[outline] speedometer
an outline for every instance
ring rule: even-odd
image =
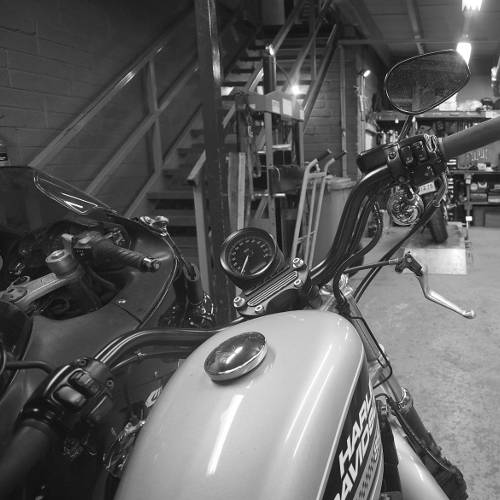
[[[225,241],[222,246],[220,261],[223,268],[233,282],[239,287],[244,288],[252,285],[263,280],[271,275],[283,265],[283,256],[276,243],[270,234],[259,228],[251,228],[244,228],[231,234]]]

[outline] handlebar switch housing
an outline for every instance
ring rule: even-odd
[[[99,423],[112,408],[112,392],[114,384],[112,374],[105,364],[89,358],[81,358],[60,368],[52,375],[38,388],[25,406],[20,417],[20,423],[31,421],[41,422],[58,434],[63,435],[82,422],[92,425]]]
[[[437,138],[432,135],[424,134],[407,138],[394,145],[398,150],[398,155],[391,154],[391,150],[386,150],[386,155],[387,163],[395,179],[402,181],[402,177],[406,177],[409,183],[415,187],[426,183],[440,176],[446,169],[446,163],[439,147]],[[406,175],[401,175],[403,169]]]

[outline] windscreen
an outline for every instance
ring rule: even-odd
[[[111,210],[106,206],[97,200],[60,180],[51,177],[30,167],[0,167],[0,228],[21,235],[41,228],[66,218],[71,214],[87,215],[96,210]]]

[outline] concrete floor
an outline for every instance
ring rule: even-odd
[[[500,229],[477,227],[470,229],[471,251],[470,258],[464,274],[441,274],[438,266],[429,277],[431,287],[466,309],[473,308],[476,312],[476,319],[468,320],[425,299],[413,274],[398,274],[388,268],[381,271],[360,301],[360,307],[373,330],[385,347],[392,360],[395,372],[401,383],[410,389],[419,413],[447,457],[461,469],[468,485],[469,497],[474,500],[500,499],[500,338]],[[429,251],[425,258],[440,258],[445,272],[449,271],[445,261],[457,259],[457,252],[450,252],[448,260],[443,250],[449,247],[460,248],[464,259],[463,240],[452,235],[449,244],[434,246],[435,252]],[[374,251],[381,255],[401,233],[401,228],[392,227],[385,231],[382,241]],[[417,237],[412,246],[422,248],[430,236],[427,231]],[[373,262],[373,255],[366,258],[364,262]]]

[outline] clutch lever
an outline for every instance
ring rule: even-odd
[[[407,252],[401,260],[396,266],[395,270],[398,272],[402,272],[406,268],[412,271],[415,275],[419,283],[425,297],[425,298],[457,313],[468,319],[472,319],[476,316],[474,310],[466,311],[447,299],[437,292],[430,288],[428,280],[428,274],[426,266],[422,266],[411,254],[410,252]]]

